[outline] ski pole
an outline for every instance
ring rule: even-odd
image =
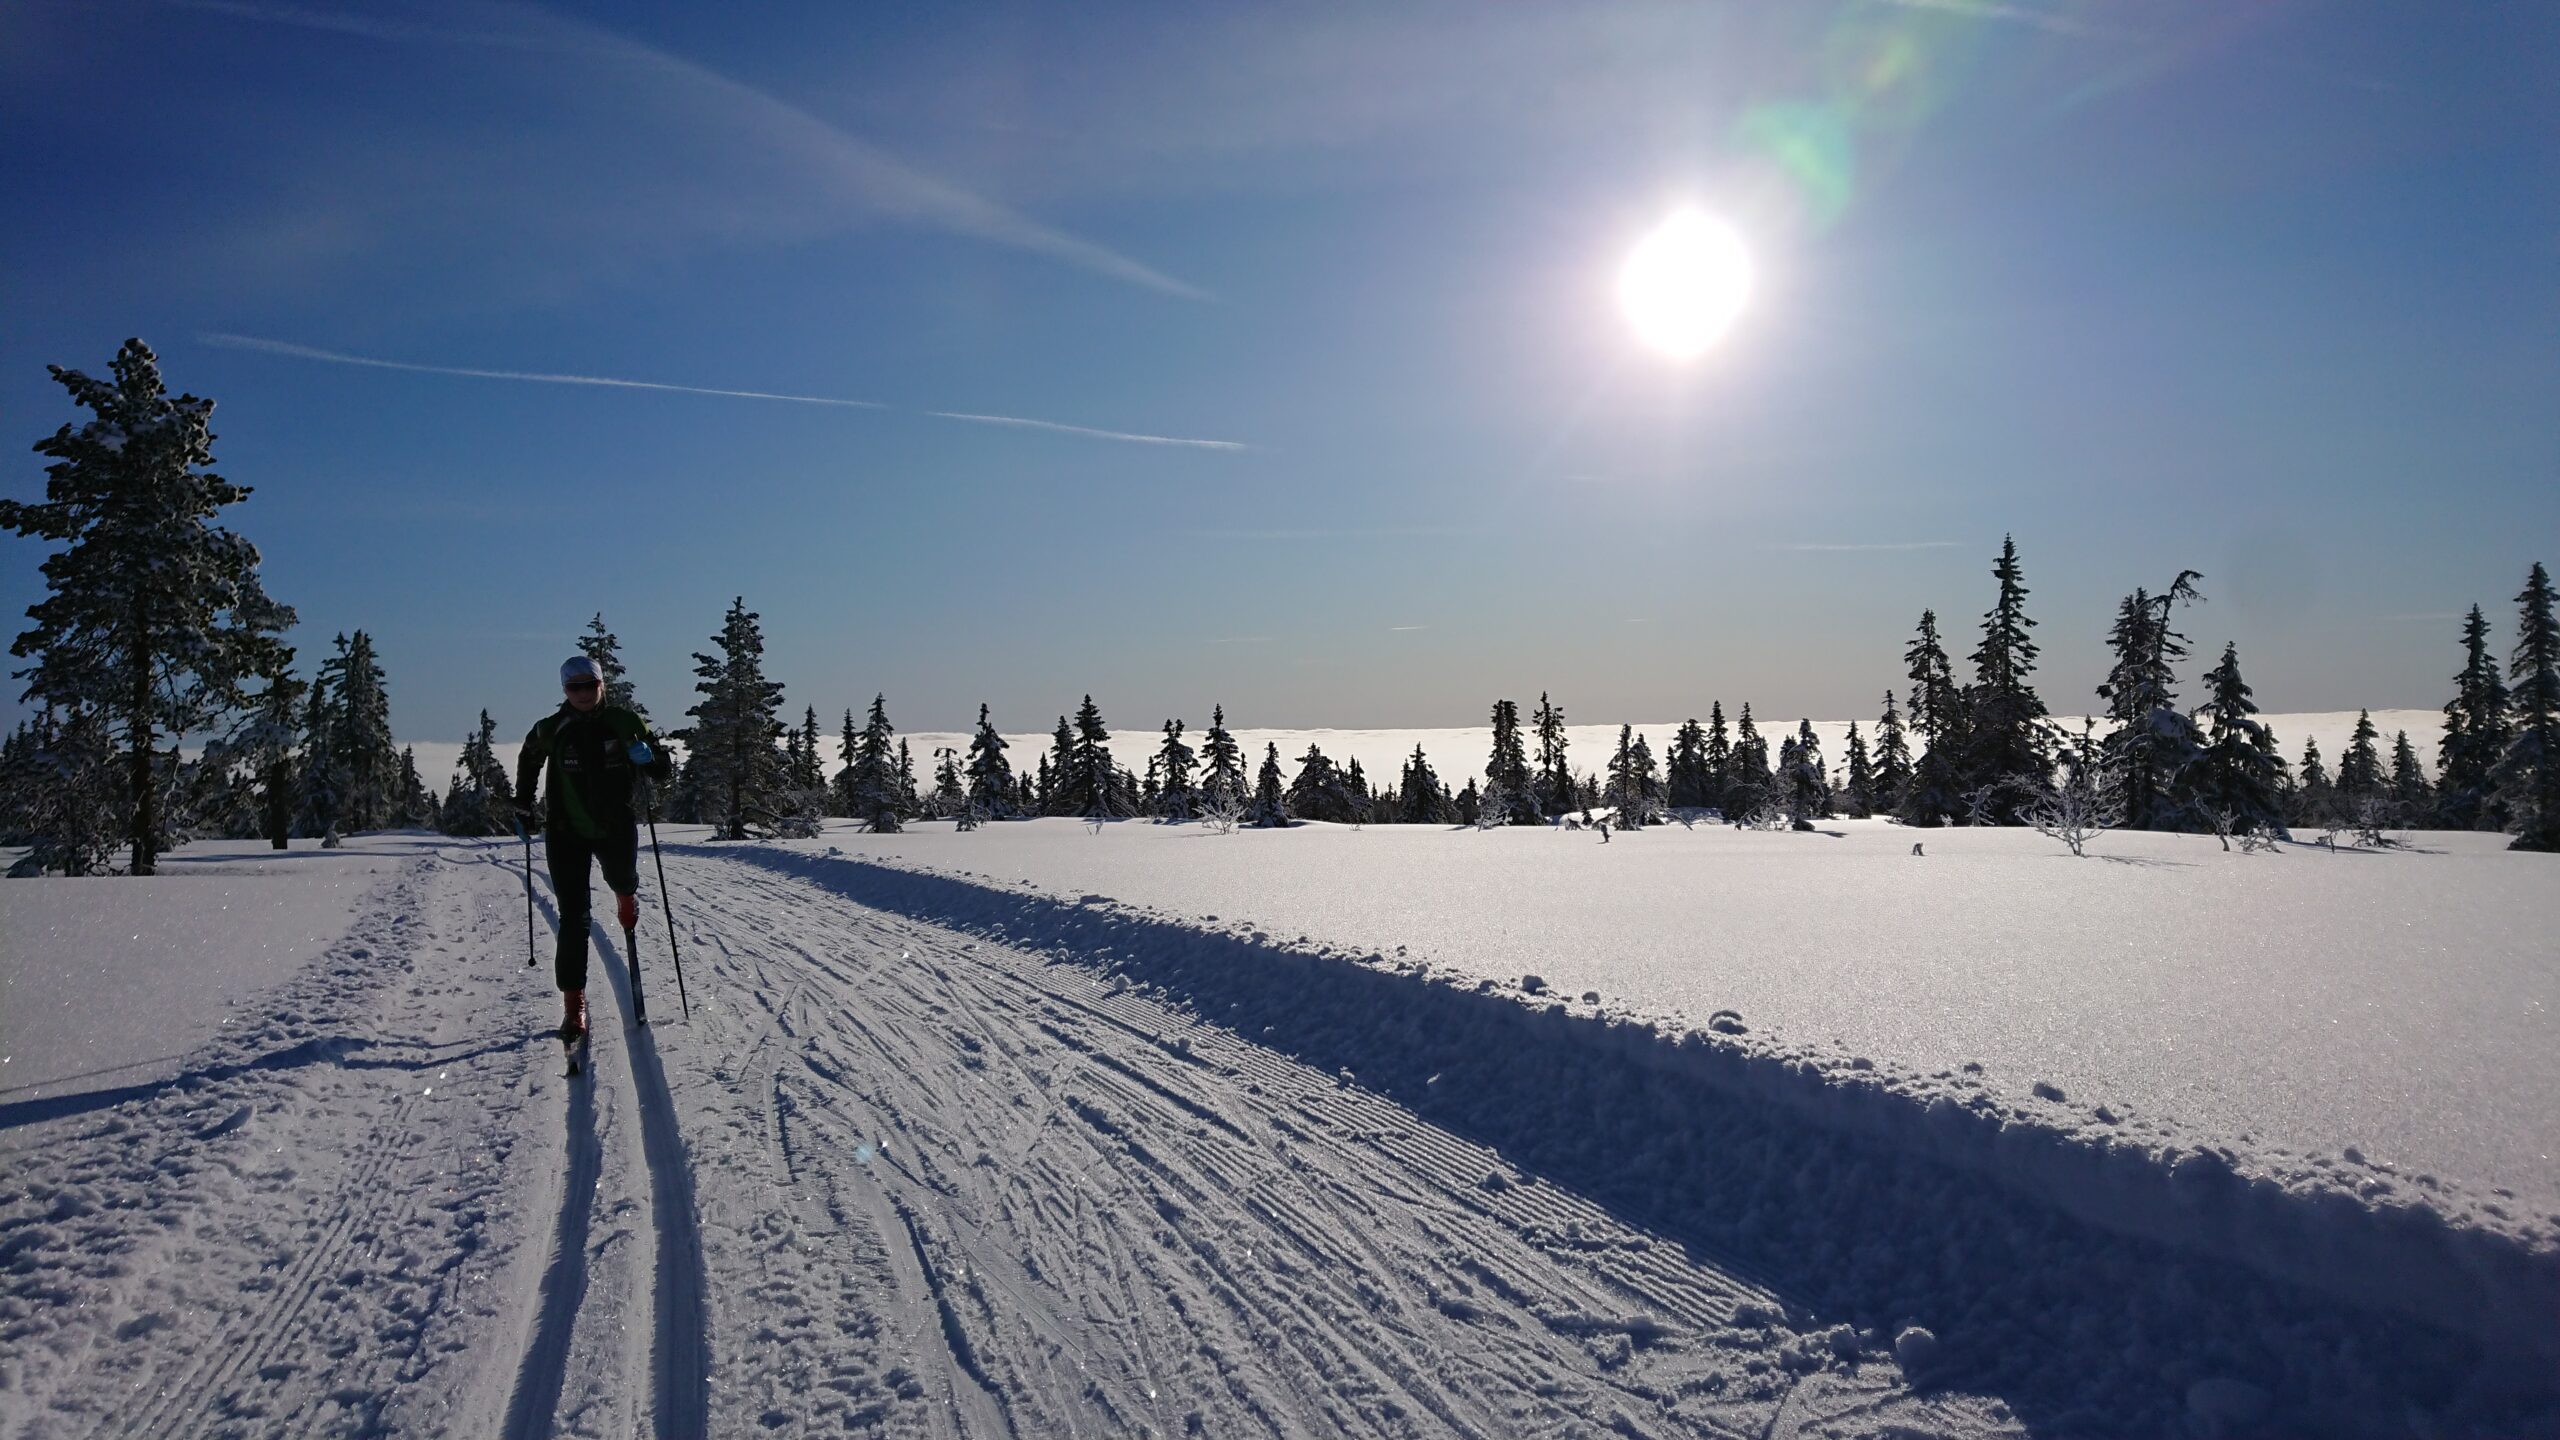
[[[681,967],[680,951],[677,945],[672,919],[671,901],[664,873],[662,854],[655,825],[654,804],[648,814],[653,857],[660,885],[661,898],[670,937],[670,952],[679,984],[680,999],[683,1004],[685,1017],[689,1024],[689,1000]]]
[[[625,949],[628,977],[632,992],[633,1006],[632,1020],[634,1025],[646,1025],[647,1021],[641,973],[636,947],[636,926],[625,926]]]
[[[527,967],[532,969],[538,962],[538,947],[530,835],[520,815],[514,821],[516,830],[524,847],[528,927],[528,954]]]

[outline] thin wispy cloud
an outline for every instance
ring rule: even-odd
[[[963,412],[926,411],[932,417],[966,422],[1032,429],[1114,441],[1237,452],[1249,449],[1245,443],[1233,441],[1169,436],[1112,430],[1026,418]]]
[[[1908,9],[1924,10],[1989,21],[2017,24],[2053,33],[2084,37],[2106,37],[2114,32],[2080,22],[2038,6],[2002,2],[1998,0],[1880,0],[1885,3]]]
[[[1389,627],[1389,633],[1399,633],[1429,630],[1429,625],[1398,625]]]
[[[1272,637],[1264,636],[1238,636],[1234,637],[1221,637],[1210,642],[1219,645],[1269,643]]]
[[[887,409],[879,402],[846,398],[687,385],[604,376],[430,365],[355,355],[265,338],[211,332],[199,334],[198,339],[209,345],[343,365],[469,378],[670,392],[874,410]]]
[[[1454,526],[1415,526],[1411,527],[1235,529],[1210,529],[1185,532],[1189,538],[1212,541],[1266,541],[1281,542],[1327,540],[1365,540],[1391,538],[1450,538],[1470,533]]]
[[[1950,541],[1864,542],[1812,542],[1773,544],[1763,548],[1783,552],[1812,553],[1868,553],[1901,552],[1956,548],[1963,542]]]
[[[394,5],[361,11],[231,0],[165,0],[184,9],[399,44],[428,43],[553,52],[648,72],[653,102],[663,105],[690,102],[703,113],[705,132],[727,127],[798,163],[810,181],[794,199],[814,194],[867,212],[1036,253],[1160,293],[1201,302],[1214,298],[1200,288],[1110,249],[1047,225],[911,166],[811,113],[762,89],[628,37],[534,7],[497,0],[428,12]],[[448,23],[458,13],[490,22],[468,30]]]

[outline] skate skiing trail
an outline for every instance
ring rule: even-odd
[[[666,844],[668,888],[694,1000],[690,1024],[675,1018],[663,927],[640,936],[658,1021],[633,1029],[619,931],[597,940],[589,1072],[562,1077],[548,965],[524,965],[523,865],[512,841],[386,840],[339,937],[174,1063],[0,1092],[0,1437],[335,1435],[1496,1436],[2247,1434],[2276,1419],[2338,1434],[2541,1433],[2555,1413],[2529,1359],[2541,1336],[2468,1336],[2072,1215],[1878,1141],[1688,1087],[1626,1036],[1602,1045],[1518,1000],[1461,989],[1414,1004],[1420,982],[1132,909],[802,847],[706,844],[695,830]]]

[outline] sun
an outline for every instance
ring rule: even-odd
[[[1619,303],[1640,339],[1676,361],[1692,359],[1714,346],[1730,329],[1749,297],[1752,281],[1752,263],[1741,236],[1728,223],[1691,208],[1674,213],[1635,247],[1619,272]]]

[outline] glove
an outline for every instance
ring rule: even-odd
[[[541,818],[529,802],[519,800],[512,803],[512,812],[518,828],[527,835],[539,832],[542,827]]]
[[[635,739],[629,746],[628,757],[634,766],[644,767],[650,764],[654,758],[652,750],[644,740]]]

